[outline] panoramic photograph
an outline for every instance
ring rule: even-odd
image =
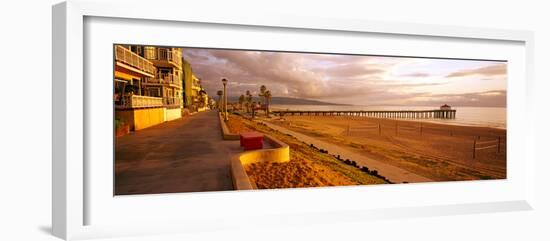
[[[506,179],[507,143],[506,133],[507,61],[472,59],[388,56],[221,49],[168,46],[114,44],[113,49],[113,85],[114,195],[148,194],[364,185],[493,180]]]

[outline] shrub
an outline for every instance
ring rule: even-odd
[[[119,118],[115,118],[115,128],[119,128],[123,126],[125,123],[121,120]]]
[[[366,173],[369,173],[369,168],[365,166],[363,166],[363,168],[362,166],[360,170]]]

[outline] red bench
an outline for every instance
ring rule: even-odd
[[[262,133],[254,132],[246,132],[240,134],[240,144],[244,149],[245,150],[249,150],[262,149],[263,147],[263,135]]]

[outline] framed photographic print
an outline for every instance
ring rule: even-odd
[[[528,123],[532,49],[532,33],[524,31],[483,29],[400,23],[365,22],[340,19],[310,19],[275,16],[252,18],[240,16],[212,16],[195,13],[182,15],[177,12],[179,2],[154,6],[160,11],[151,11],[145,6],[121,6],[115,2],[70,1],[53,6],[53,105],[54,140],[53,153],[53,229],[56,236],[67,239],[200,231],[272,223],[291,225],[307,221],[312,223],[521,210],[531,210],[534,158],[529,150],[533,139]]]

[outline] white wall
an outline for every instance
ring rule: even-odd
[[[0,240],[58,240],[48,234],[50,226],[51,158],[51,104],[50,64],[51,42],[51,14],[50,5],[58,1],[30,0],[4,2],[0,10],[1,38],[0,79],[2,83],[0,129],[2,144],[0,151]],[[550,89],[547,56],[550,52],[550,19],[545,1],[463,0],[459,1],[423,0],[350,1],[344,0],[310,1],[282,0],[274,1],[220,1],[216,3],[204,1],[189,1],[190,9],[214,14],[259,12],[266,11],[302,16],[322,16],[441,24],[483,27],[524,29],[535,30],[535,41],[537,108],[548,110],[545,106],[550,103],[549,95],[545,93]],[[200,233],[178,237],[196,240],[211,240],[239,238],[246,240],[292,240],[296,239],[343,240],[349,239],[408,240],[550,240],[548,229],[550,214],[549,177],[546,173],[549,168],[550,155],[542,152],[550,142],[545,137],[550,135],[547,113],[541,112],[537,117],[538,140],[537,153],[539,161],[536,210],[531,212],[487,214],[357,223],[349,223],[327,226],[309,226],[281,229],[225,231],[214,233]],[[176,240],[177,237],[143,237],[136,239],[116,239],[121,240]],[[33,111],[23,110],[22,106],[36,106]],[[19,54],[32,54],[30,61]]]
[[[179,108],[173,109],[169,109],[165,108],[165,121],[170,121],[175,120],[181,118],[181,109]]]

